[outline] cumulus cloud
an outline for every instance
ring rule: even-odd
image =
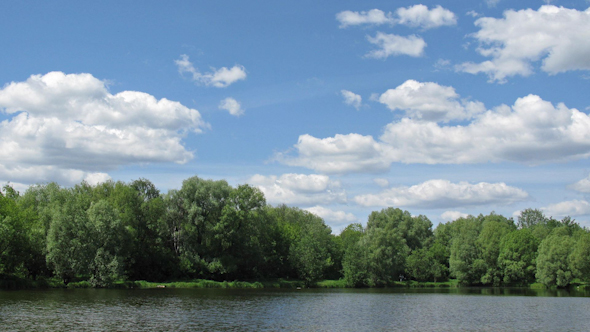
[[[379,48],[368,53],[364,56],[371,58],[383,59],[393,55],[406,55],[414,57],[418,57],[423,55],[426,42],[421,38],[415,35],[412,35],[405,37],[393,34],[389,34],[378,32],[375,37],[367,36],[367,40],[372,44],[377,45]]]
[[[386,14],[382,11],[378,9],[374,9],[367,11],[355,12],[347,10],[336,14],[336,18],[340,23],[340,28],[345,28],[349,26],[365,24],[378,25],[387,23],[392,24],[394,23],[391,13]]]
[[[406,186],[396,187],[385,190],[378,194],[371,194],[355,196],[354,201],[358,204],[364,206],[382,206],[433,208],[448,208],[483,205],[494,204],[505,205],[524,200],[528,198],[528,194],[521,189],[509,186],[504,183],[487,183],[483,182],[476,184],[471,184],[466,182],[452,183],[446,180],[430,180],[423,183],[409,187]]]
[[[465,218],[469,216],[468,214],[462,213],[458,211],[447,211],[441,214],[441,218],[445,221],[452,221],[456,220],[460,218]]]
[[[582,200],[571,200],[549,205],[549,206],[541,208],[545,215],[557,218],[565,217],[566,216],[574,217],[590,215],[590,203],[586,201]]]
[[[419,163],[434,164],[445,163],[452,164],[511,161],[531,164],[587,158],[590,154],[590,116],[575,109],[569,109],[563,103],[555,106],[534,94],[518,99],[512,107],[502,106],[479,115],[468,125],[444,126],[431,122],[421,122],[406,118],[386,126],[381,141],[392,149],[391,160],[408,163]]]
[[[432,164],[453,164],[499,162],[509,161],[533,165],[542,163],[583,159],[590,157],[590,117],[584,113],[560,103],[556,106],[534,94],[517,99],[513,106],[502,105],[482,113],[477,113],[468,125],[444,125],[419,119],[405,118],[387,125],[379,140],[358,134],[338,135],[322,139],[307,135],[301,135],[297,144],[294,145],[296,156],[287,153],[277,154],[275,160],[289,165],[306,167],[324,173],[380,172],[387,171],[392,162]]]
[[[399,24],[417,28],[428,29],[444,26],[455,25],[457,21],[454,13],[447,9],[437,6],[431,9],[424,5],[419,4],[412,6],[403,8],[399,8],[395,11],[395,15],[390,12],[386,13],[378,9],[374,9],[367,11],[356,12],[347,10],[336,14],[336,18],[340,23],[340,28],[345,28],[349,26],[360,25],[378,25],[387,24],[392,25]]]
[[[359,95],[347,90],[341,90],[341,93],[344,99],[344,103],[348,105],[352,106],[358,110],[361,108],[362,104],[362,97]]]
[[[576,182],[576,183],[569,185],[568,188],[577,191],[581,193],[590,193],[590,176],[588,176],[588,177]]]
[[[245,80],[247,76],[244,66],[236,65],[231,68],[223,67],[219,69],[211,68],[213,72],[205,73],[201,73],[190,61],[188,55],[182,54],[179,60],[175,60],[179,73],[182,75],[186,73],[190,74],[193,81],[206,86],[211,86],[219,88],[224,88],[240,80]]]
[[[234,98],[228,97],[221,101],[219,105],[219,109],[226,110],[232,115],[238,117],[244,114],[244,110],[241,107],[240,103],[236,100]]]
[[[379,97],[379,102],[384,103],[391,111],[400,110],[405,111],[406,116],[415,119],[422,119],[430,121],[437,121],[462,120],[469,119],[476,114],[486,112],[485,106],[480,102],[470,102],[466,100],[460,100],[458,95],[453,87],[442,86],[432,82],[426,82],[422,83],[414,80],[408,80],[394,89],[389,89]]]
[[[362,172],[382,172],[388,170],[391,162],[387,157],[386,146],[375,141],[372,136],[365,136],[357,134],[342,135],[338,134],[332,137],[321,139],[306,134],[300,136],[298,142],[295,147],[299,155],[295,158],[283,153],[275,154],[275,160],[291,166],[297,166],[306,167],[324,173],[330,173],[335,174],[339,173]]]
[[[347,213],[343,211],[336,211],[320,206],[316,206],[305,209],[308,211],[322,218],[328,224],[333,227],[339,227],[348,225],[352,223],[359,222],[359,220],[356,216],[351,213]]]
[[[412,27],[418,27],[424,29],[424,30],[444,26],[457,25],[457,19],[454,13],[449,10],[444,8],[439,5],[429,10],[427,6],[420,4],[419,4],[405,8],[400,8],[396,10],[397,18],[396,23]]]
[[[541,6],[537,11],[530,9],[525,9],[517,11],[511,10],[504,11],[503,18],[482,17],[474,23],[481,29],[472,35],[481,43],[477,53],[492,59],[479,63],[467,62],[456,66],[457,70],[473,74],[482,73],[487,74],[490,80],[502,83],[509,77],[517,75],[528,76],[534,72],[533,63],[542,60],[541,70],[551,74],[574,70],[590,70],[590,64],[590,8],[584,11],[549,5]]]
[[[186,150],[182,142],[184,135],[190,131],[198,133],[209,127],[202,119],[200,113],[181,104],[164,98],[159,100],[149,94],[133,91],[124,91],[113,95],[108,90],[105,83],[89,74],[65,74],[61,72],[51,72],[44,75],[33,75],[23,82],[12,82],[0,89],[0,111],[10,116],[0,123],[0,178],[14,179],[25,183],[55,181],[68,184],[85,180],[92,182],[108,179],[107,171],[123,165],[157,162],[169,162],[184,163],[193,158],[193,152]]]
[[[324,175],[311,174],[311,175],[289,173],[278,176],[253,175],[247,182],[257,187],[263,192],[268,202],[274,204],[281,204],[310,206],[318,204],[345,203],[347,199],[345,191],[341,188],[341,184],[337,181],[331,180],[328,176]]]

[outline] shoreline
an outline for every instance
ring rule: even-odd
[[[245,281],[217,281],[205,279],[200,279],[160,282],[154,282],[142,280],[132,281],[117,281],[102,289],[202,289],[210,288],[221,289],[302,289],[306,288],[321,289],[347,288],[354,289],[354,287],[348,287],[343,279],[335,280],[323,280],[307,286],[304,280],[280,279]],[[479,288],[502,289],[517,289],[546,290],[554,288],[537,283],[522,286],[512,285],[495,286],[475,285],[468,286],[460,285],[456,279],[440,282],[397,281],[387,285],[376,287],[362,287],[361,289],[397,288],[420,289],[475,289]],[[86,280],[73,281],[66,285],[61,281],[55,278],[42,278],[35,280],[14,277],[7,279],[0,279],[0,290],[48,289],[72,289],[93,288],[91,284]],[[575,283],[564,289],[587,290],[590,286],[582,283]]]

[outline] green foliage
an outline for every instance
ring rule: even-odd
[[[572,269],[574,276],[587,282],[590,282],[590,233],[583,232],[578,238],[569,257],[570,268]]]
[[[482,284],[487,285],[499,286],[503,279],[503,275],[502,270],[499,266],[498,261],[500,250],[500,242],[505,235],[516,229],[516,228],[512,221],[496,214],[493,213],[488,216],[484,217],[482,229],[477,240],[477,244],[480,249],[481,254],[481,258],[485,264],[485,271],[480,280]]]
[[[324,223],[322,219],[306,211],[301,211],[305,216],[306,222],[300,226],[300,238],[292,243],[290,248],[289,259],[297,270],[300,278],[305,280],[308,284],[312,284],[317,281],[323,278],[325,272],[333,263],[329,249],[332,240],[331,229]]]
[[[481,218],[470,217],[466,218],[460,218],[453,223],[454,232],[451,244],[449,266],[451,275],[455,277],[461,284],[474,284],[481,282],[481,276],[485,273],[486,267],[485,263],[481,257],[481,250],[477,243],[481,227]]]
[[[548,286],[566,287],[571,282],[574,276],[569,261],[569,257],[573,250],[575,243],[564,227],[556,229],[540,243],[538,250],[538,255],[536,261],[537,272],[536,277],[538,281]]]
[[[181,188],[162,195],[150,181],[141,179],[128,183],[109,181],[93,186],[83,182],[71,188],[63,188],[54,183],[31,186],[23,195],[7,185],[0,194],[0,275],[8,287],[52,286],[59,279],[70,287],[143,287],[132,280],[161,283],[167,280],[189,279],[194,281],[169,284],[170,287],[251,287],[232,280],[241,279],[251,280],[272,278],[267,285],[283,287],[318,285],[324,287],[350,287],[383,286],[418,287],[450,284],[437,282],[455,277],[452,282],[464,285],[524,285],[539,281],[549,286],[568,286],[575,277],[590,283],[590,233],[568,216],[560,221],[545,217],[540,210],[527,209],[520,214],[517,225],[510,219],[494,214],[463,218],[439,225],[432,232],[432,223],[424,216],[413,216],[407,211],[390,207],[370,214],[365,228],[360,224],[351,224],[335,237],[321,218],[301,209],[286,206],[268,207],[262,191],[246,184],[233,188],[226,182],[193,177],[184,181]],[[338,281],[316,283],[325,278]]]
[[[513,231],[502,238],[500,245],[500,251],[498,259],[498,265],[502,272],[503,276],[503,282],[506,284],[516,284],[525,285],[534,282],[536,270],[536,260],[539,241],[528,228]]]
[[[343,273],[345,282],[348,287],[363,287],[368,285],[368,255],[366,243],[366,240],[361,238],[356,242],[350,244],[345,253],[343,260]]]

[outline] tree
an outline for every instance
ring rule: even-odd
[[[347,248],[344,255],[342,264],[344,279],[348,287],[363,287],[368,285],[368,257],[366,239],[361,237],[359,240],[350,244]]]
[[[502,238],[500,245],[500,252],[498,258],[498,265],[503,275],[503,282],[506,284],[516,284],[525,285],[535,281],[537,251],[539,243],[537,238],[534,236],[529,228],[523,228],[509,233]]]
[[[461,284],[472,284],[481,282],[481,278],[487,269],[484,261],[481,257],[481,250],[477,243],[481,226],[481,218],[469,217],[467,218],[459,218],[453,222],[454,233],[451,246],[449,264],[450,271],[451,275],[455,276]]]
[[[503,279],[501,270],[498,264],[498,258],[500,251],[500,243],[503,237],[515,229],[515,227],[511,219],[507,219],[493,213],[484,218],[482,229],[477,240],[477,244],[480,248],[481,256],[485,264],[485,271],[480,280],[482,284],[491,284],[495,286],[499,286]]]
[[[180,267],[185,275],[193,277],[218,277],[221,271],[218,254],[214,249],[215,239],[213,229],[221,218],[223,209],[229,198],[232,188],[224,181],[203,180],[197,177],[191,177],[183,182],[182,188],[177,191],[171,191],[165,196],[166,208],[166,218],[174,249],[180,260]]]
[[[124,274],[124,258],[128,252],[128,237],[124,227],[119,217],[118,212],[108,201],[102,199],[90,207],[87,212],[88,216],[89,230],[89,241],[88,245],[91,249],[92,260],[90,262],[90,272],[91,276],[90,281],[95,287],[104,287],[109,285]]]
[[[62,279],[66,285],[77,275],[84,274],[88,274],[90,265],[96,253],[92,251],[92,246],[87,245],[93,241],[91,232],[89,228],[87,210],[91,201],[87,195],[87,191],[76,187],[67,190],[65,199],[63,205],[56,206],[53,212],[47,238],[47,263],[53,269],[54,273]]]
[[[569,259],[570,266],[575,277],[579,278],[587,282],[590,281],[590,233],[586,232],[581,233],[575,244],[571,253]]]
[[[306,281],[307,284],[312,284],[322,278],[325,272],[333,263],[330,253],[331,236],[331,229],[324,223],[322,219],[306,211],[301,212],[306,216],[300,221],[304,221],[300,226],[300,237],[292,243],[290,250],[289,259],[297,271],[298,276]]]
[[[0,192],[0,273],[7,274],[12,274],[21,271],[24,267],[23,262],[25,261],[28,248],[28,240],[26,236],[26,229],[29,223],[28,216],[17,203],[19,196],[18,192],[8,185],[3,188],[4,193]]]
[[[548,286],[553,286],[564,287],[568,285],[573,278],[572,268],[569,263],[569,257],[573,250],[575,242],[568,233],[567,229],[563,228],[557,228],[539,244],[538,255],[536,261],[536,266],[537,270],[536,275],[538,281]]]
[[[265,257],[264,249],[268,248],[264,232],[269,231],[265,227],[266,219],[264,215],[266,202],[263,194],[259,189],[246,185],[241,185],[230,193],[227,204],[224,206],[220,220],[213,228],[213,235],[216,241],[214,245],[219,254],[220,271],[232,278],[239,275],[244,277],[260,277],[260,271],[265,268]]]

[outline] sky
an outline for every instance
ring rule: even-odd
[[[94,184],[109,180],[128,182],[142,177],[151,180],[163,193],[182,187],[182,181],[193,176],[255,186],[264,192],[268,204],[296,206],[321,216],[336,234],[353,221],[365,224],[369,213],[391,206],[427,216],[435,225],[463,216],[496,213],[512,218],[525,208],[536,208],[557,219],[567,216],[590,228],[590,1],[491,0],[453,1],[222,1],[22,1],[4,3],[0,16],[0,179],[23,192],[29,185],[56,182],[65,187],[85,181]]]

